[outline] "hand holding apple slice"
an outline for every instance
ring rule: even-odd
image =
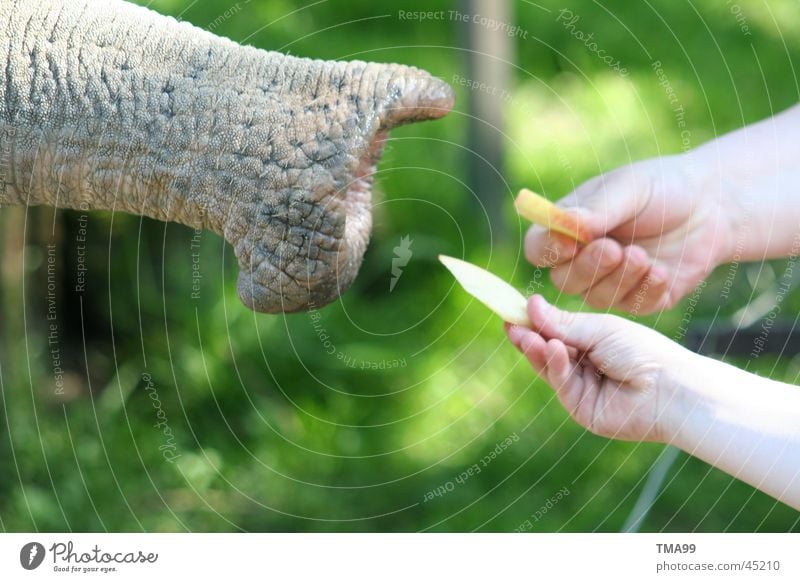
[[[527,299],[511,285],[490,272],[468,262],[444,255],[439,255],[439,259],[448,269],[465,290],[506,321],[513,324],[530,327],[530,322],[527,311]]]
[[[585,245],[593,239],[592,235],[578,217],[563,210],[547,199],[527,189],[522,188],[516,199],[515,206],[519,214],[530,221],[570,237]]]

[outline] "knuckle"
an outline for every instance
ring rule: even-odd
[[[617,294],[615,286],[610,284],[601,282],[590,290],[591,299],[601,307],[609,307]]]
[[[575,325],[577,321],[577,314],[567,311],[561,311],[559,317],[559,324],[563,329],[568,329]]]
[[[585,302],[591,307],[595,309],[607,309],[609,306],[607,302],[601,297],[596,294],[589,293],[584,296]]]
[[[574,295],[580,291],[577,285],[572,284],[570,281],[566,281],[559,286],[558,289],[561,293],[568,295]]]
[[[623,280],[625,286],[629,288],[634,287],[639,288],[638,284],[642,277],[647,267],[646,265],[636,264],[630,264],[625,270]]]
[[[640,248],[634,247],[629,247],[626,251],[626,258],[625,263],[631,268],[639,271],[648,266],[648,257],[647,252]]]
[[[562,291],[568,294],[577,294],[584,290],[586,285],[585,284],[584,278],[576,274],[574,274],[566,278],[562,287]]]
[[[525,335],[522,339],[520,343],[520,348],[523,354],[527,356],[532,352],[534,345],[534,339],[529,335]]]
[[[550,277],[551,281],[556,288],[561,291],[566,292],[564,288],[567,281],[567,274],[566,270],[561,268],[551,269],[550,273]]]

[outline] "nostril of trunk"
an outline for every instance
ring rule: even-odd
[[[387,92],[388,103],[381,115],[381,125],[388,129],[404,124],[420,121],[437,119],[447,114],[455,104],[455,94],[451,86],[441,80],[423,71],[410,68],[398,76],[393,77]]]

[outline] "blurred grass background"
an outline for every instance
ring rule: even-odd
[[[469,107],[475,93],[460,85],[456,110],[444,120],[394,130],[377,178],[374,236],[356,284],[339,302],[311,314],[264,316],[246,310],[235,296],[235,258],[219,237],[201,233],[201,298],[192,300],[192,230],[122,215],[92,214],[87,223],[87,290],[72,294],[79,214],[58,212],[59,283],[58,344],[66,371],[62,394],[56,394],[45,298],[46,251],[53,210],[4,210],[0,443],[0,530],[217,531],[512,531],[530,518],[533,531],[619,531],[662,447],[599,439],[575,425],[506,340],[499,321],[460,291],[435,259],[438,252],[460,256],[486,266],[524,289],[538,276],[520,255],[524,227],[510,209],[513,195],[523,184],[557,198],[585,179],[637,159],[679,152],[683,142],[673,109],[650,64],[659,59],[684,109],[692,146],[783,109],[799,100],[793,59],[798,57],[800,22],[793,2],[752,0],[597,4],[588,0],[532,3],[513,2],[513,22],[527,33],[512,40],[516,55],[512,84],[502,103],[507,115],[505,190],[490,194],[501,198],[506,220],[502,233],[492,229],[465,181],[467,167],[480,163],[465,148]],[[289,1],[139,0],[154,9],[254,46],[314,58],[392,61],[420,66],[449,81],[467,71],[460,23],[447,20],[419,22],[398,19],[398,11],[460,9],[451,2],[336,0],[304,5]],[[798,531],[798,513],[698,461],[681,454],[641,529],[648,531]],[[720,299],[721,274],[715,274],[701,299],[694,318],[733,314],[747,303],[760,278],[743,267],[727,300]],[[581,17],[576,24],[628,69],[627,78],[614,73],[556,20],[562,7]],[[763,357],[750,368],[792,382],[799,368],[796,358]],[[404,236],[413,238],[413,254],[394,290],[389,292],[393,250]],[[672,336],[685,312],[685,304],[660,317],[640,320]],[[164,460],[165,441],[152,394],[174,438],[168,442],[175,462]],[[558,295],[548,282],[543,292],[564,307],[580,308],[580,300]],[[480,461],[508,436],[520,438],[483,467]],[[570,491],[535,521],[532,517],[563,487]],[[483,470],[457,483],[456,477],[477,462]],[[800,310],[800,298],[793,293],[783,304]]]

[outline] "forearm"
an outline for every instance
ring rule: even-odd
[[[708,358],[703,358],[685,379],[685,390],[669,404],[672,421],[666,441],[795,508],[800,510],[800,388],[762,378]]]
[[[731,213],[735,233],[722,261],[757,260],[799,254],[800,245],[800,106],[796,106],[763,121],[749,125],[712,141],[687,154],[688,165],[696,180],[694,187],[717,199],[719,211]]]

